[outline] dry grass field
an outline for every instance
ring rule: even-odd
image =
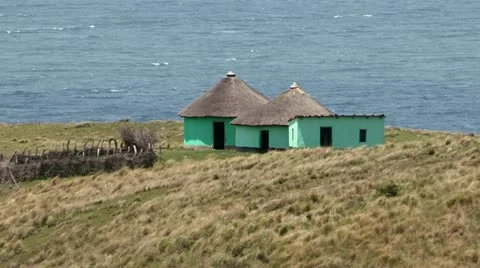
[[[222,157],[209,157],[216,152],[192,152],[186,157],[175,156],[158,162],[151,170],[121,170],[114,173],[64,179],[56,178],[22,184],[20,189],[0,185],[0,267],[143,267],[448,267],[478,267],[480,263],[480,136],[395,129],[387,129],[385,146],[336,151],[328,148],[293,150],[263,154],[227,154]],[[10,126],[0,127],[0,139],[12,140]],[[176,134],[163,142],[181,145],[181,135]],[[25,138],[19,135],[16,139],[36,140],[33,134]],[[161,128],[167,123],[149,123]],[[2,143],[0,150],[12,150]],[[49,135],[37,133],[49,141]]]
[[[120,140],[119,128],[126,126],[138,125],[142,127],[146,127],[158,133],[160,143],[157,145],[166,148],[179,148],[182,146],[183,126],[180,122],[172,121],[155,121],[146,123],[119,122],[103,123],[88,122],[78,123],[42,123],[20,124],[16,125],[8,124],[0,124],[0,153],[8,155],[26,148],[35,150],[37,148],[40,150],[61,150],[64,143],[70,140],[72,145],[76,142],[79,149],[87,142],[91,143],[103,140],[115,139]]]

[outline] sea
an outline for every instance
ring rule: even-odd
[[[388,126],[472,133],[480,133],[480,2],[469,0],[328,0],[77,0],[0,0],[0,123],[107,121],[126,119],[134,121],[167,120],[182,120],[177,116],[180,110],[213,86],[230,70],[271,99],[296,82],[318,101],[338,114],[385,114]]]

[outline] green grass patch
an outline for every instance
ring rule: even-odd
[[[172,160],[174,161],[191,160],[195,160],[197,161],[211,158],[218,159],[224,159],[232,157],[241,156],[245,156],[250,153],[239,152],[234,150],[200,150],[178,149],[172,149],[170,150],[163,150],[161,153],[161,159],[164,161]]]
[[[402,143],[407,142],[422,141],[442,136],[452,135],[444,132],[439,132],[427,131],[407,129],[395,128],[385,128],[385,143]]]

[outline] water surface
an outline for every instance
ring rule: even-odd
[[[162,119],[179,119],[176,113],[212,86],[230,70],[269,97],[274,97],[295,81],[324,105],[338,113],[383,113],[387,115],[386,123],[393,126],[471,132],[480,132],[480,29],[479,2],[467,0],[449,1],[432,0],[418,1],[369,0],[363,1],[313,1],[193,0],[177,1],[167,0],[111,1],[81,0],[69,1],[35,0],[22,1],[2,0],[0,6],[0,122],[28,122],[107,121],[129,118],[139,121]]]

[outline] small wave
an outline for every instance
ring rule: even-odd
[[[344,17],[340,15],[336,15],[332,18],[341,18]]]
[[[0,17],[3,17],[4,15],[5,14],[1,14],[0,12]]]
[[[9,34],[13,33],[26,34],[32,34],[54,31],[73,30],[79,30],[85,27],[83,26],[64,26],[66,27],[62,27],[42,28],[33,28],[18,30],[5,30],[5,32]]]
[[[233,30],[221,30],[217,31],[214,31],[211,33],[216,34],[232,34],[239,33],[239,31]]]
[[[95,28],[96,26],[92,24],[92,25],[87,26],[90,28]]]
[[[233,57],[231,58],[226,59],[226,61],[237,61],[237,58]]]
[[[363,15],[363,17],[373,17],[373,15],[369,14],[365,14],[367,15]]]
[[[96,93],[100,91],[99,90],[94,89],[92,90],[89,91]]]
[[[154,62],[150,64],[153,64],[151,65],[158,66],[163,65],[167,66],[170,64],[167,62],[158,63],[160,62]]]

